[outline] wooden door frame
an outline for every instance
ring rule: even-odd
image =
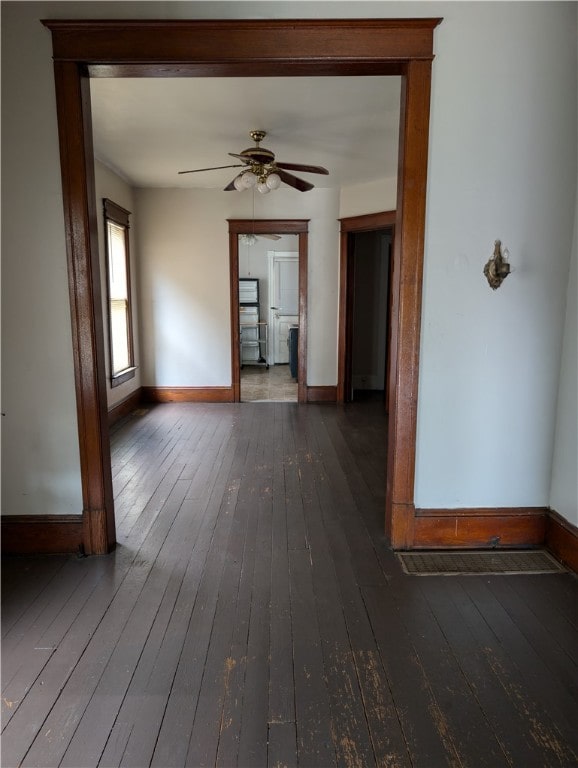
[[[340,218],[340,267],[339,290],[338,345],[338,364],[337,403],[342,404],[349,400],[347,393],[351,383],[351,378],[353,287],[353,254],[350,247],[351,235],[362,232],[373,232],[388,229],[392,230],[392,244],[391,253],[393,258],[395,239],[395,231],[396,211],[390,211]],[[390,377],[387,375],[387,402],[390,402]],[[388,329],[391,322],[397,323],[397,318],[391,317],[390,307]],[[391,360],[391,351],[388,339],[387,360]],[[388,280],[388,294],[391,295],[391,286]],[[387,365],[387,374],[392,366]],[[390,280],[393,272],[390,267]]]
[[[396,318],[396,337],[392,341],[392,376],[396,386],[388,425],[388,460],[386,494],[386,531],[394,548],[410,548],[414,540],[414,485],[420,331],[433,35],[440,18],[421,19],[267,20],[186,21],[118,20],[45,20],[52,34],[65,230],[69,280],[83,506],[83,539],[86,554],[104,554],[115,547],[115,526],[108,429],[102,313],[101,302],[90,101],[90,77],[333,76],[401,76],[401,82],[395,258],[392,316]]]
[[[230,219],[229,224],[230,289],[231,303],[231,355],[233,398],[235,402],[240,402],[241,392],[239,333],[239,305],[238,284],[239,274],[238,251],[238,235],[243,234],[297,234],[299,239],[298,244],[299,270],[298,276],[299,286],[299,326],[298,349],[298,403],[307,403],[307,291],[308,269],[308,232],[309,220],[276,220]]]

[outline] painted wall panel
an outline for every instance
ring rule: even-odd
[[[576,6],[557,4],[454,4],[436,32],[427,210],[415,498],[420,507],[542,506],[548,505],[566,285],[572,236],[576,187]],[[497,238],[510,250],[513,273],[497,291],[491,291],[481,272]]]
[[[229,291],[229,246],[227,218],[252,218],[252,192],[226,193],[218,190],[142,189],[136,192],[141,287],[143,383],[150,386],[228,386],[231,382],[231,357]],[[338,194],[333,190],[315,189],[303,194],[291,189],[279,189],[275,193],[257,200],[255,216],[259,218],[310,218],[308,384],[313,385],[336,384],[336,304],[338,265]]]

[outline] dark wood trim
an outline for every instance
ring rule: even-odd
[[[110,407],[108,411],[108,418],[109,426],[113,425],[131,413],[141,405],[142,397],[142,392],[140,386],[121,401]]]
[[[239,239],[238,235],[244,233],[238,233],[231,230],[231,222],[229,222],[229,238],[230,312],[231,334],[231,375],[233,395],[233,402],[240,402],[241,396],[240,351],[239,294],[238,284],[239,276],[239,256],[238,247]]]
[[[345,73],[345,68],[361,65],[366,74],[378,67],[381,74],[399,74],[400,63],[408,59],[432,59],[433,32],[440,18],[412,19],[222,20],[218,21],[120,20],[83,21],[67,20],[49,20],[42,22],[52,31],[55,60],[82,62],[91,66],[90,76],[149,76],[282,75],[297,74],[301,76],[320,74],[319,68],[324,66],[323,74]]]
[[[85,548],[88,553],[110,551],[115,541],[106,399],[103,333],[99,274],[88,75],[153,77],[182,76],[369,75],[400,75],[402,79],[394,283],[393,323],[397,322],[397,336],[391,343],[397,354],[391,365],[390,390],[398,394],[390,399],[386,501],[386,529],[394,548],[411,546],[412,542],[408,537],[412,522],[423,253],[424,241],[431,68],[434,29],[442,19],[385,20],[381,19],[309,20],[275,20],[183,21],[73,21],[53,20],[44,22],[52,32],[65,225],[69,270],[85,528]]]
[[[81,515],[1,515],[2,554],[49,554],[78,553],[83,551],[83,519]]]
[[[113,221],[121,226],[125,227],[126,229],[130,229],[130,220],[131,212],[116,203],[108,198],[103,198],[103,210],[104,218]]]
[[[416,447],[417,411],[425,221],[431,77],[431,61],[410,60],[402,79],[400,129],[400,144],[398,162],[397,212],[393,253],[393,273],[391,323],[391,344],[389,388],[388,455],[385,520],[386,533],[394,549],[412,547],[413,509]]]
[[[127,381],[135,377],[136,373],[136,366],[131,366],[131,367],[111,377],[111,388],[115,388],[121,385]]]
[[[547,519],[545,539],[546,547],[563,563],[578,574],[578,528],[564,518],[554,510],[550,510]]]
[[[349,394],[351,390],[351,371],[352,337],[353,325],[352,319],[353,309],[353,255],[350,234],[359,232],[376,231],[390,228],[392,232],[392,260],[394,252],[393,245],[395,237],[395,231],[396,211],[385,211],[338,219],[340,223],[340,275],[339,298],[338,337],[338,364],[337,403],[343,403],[349,400]],[[388,344],[388,361],[391,355],[391,351]],[[387,288],[391,294],[391,285]],[[392,312],[388,312],[389,320]]]
[[[547,508],[494,508],[436,509],[417,509],[413,526],[413,548],[477,548],[537,546],[543,544],[545,539],[547,518]]]
[[[337,388],[334,386],[309,386],[307,389],[307,402],[312,403],[337,403]]]
[[[392,340],[397,338],[397,328],[395,335],[392,326],[393,288],[394,251],[395,229],[393,227],[390,249],[388,280],[387,315],[387,342],[386,361],[385,380],[384,384],[385,390],[385,409],[388,415],[390,411],[390,389],[392,357]]]
[[[337,385],[336,390],[337,402],[341,404],[345,403],[345,395],[351,391],[351,376],[350,367],[347,363],[347,351],[352,345],[352,304],[350,287],[353,279],[353,262],[350,251],[351,243],[348,233],[342,230],[340,234],[340,261],[339,284],[338,333]]]
[[[310,219],[228,219],[229,228],[229,232],[236,235],[245,234],[294,234],[307,233]],[[284,231],[279,231],[280,225]]]
[[[104,330],[102,311],[91,120],[89,80],[75,63],[55,62],[56,97],[61,163],[65,230],[67,254],[76,391],[84,524],[84,546],[86,554],[103,554],[113,550],[116,541],[112,482],[110,468],[110,454],[105,373]]]
[[[338,60],[320,60],[314,61],[287,60],[282,62],[274,61],[222,61],[211,64],[205,62],[180,64],[176,63],[167,63],[162,68],[163,74],[159,75],[160,66],[154,63],[134,64],[127,63],[117,64],[85,64],[90,78],[133,77],[209,77],[213,76],[228,77],[311,76],[373,76],[377,75],[392,76],[402,76],[404,68],[399,59],[376,65],[374,61]]]
[[[365,214],[351,217],[344,217],[339,219],[341,231],[348,233],[355,232],[372,231],[386,229],[395,225],[396,221],[396,210],[391,210]]]
[[[142,386],[142,402],[155,402],[159,403],[168,402],[196,402],[215,403],[234,402],[234,392],[233,387],[166,387]]]
[[[308,267],[308,232],[309,220],[273,220],[229,219],[230,293],[231,319],[231,350],[232,384],[234,395],[234,402],[239,402],[241,398],[241,386],[239,340],[238,261],[238,235],[243,234],[296,234],[299,239],[299,330],[298,351],[298,403],[307,403],[307,289]]]
[[[299,296],[299,318],[298,323],[299,327],[298,344],[298,402],[303,403],[307,402],[307,361],[308,303],[308,231],[299,234],[299,255],[298,274]]]

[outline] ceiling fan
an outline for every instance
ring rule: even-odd
[[[261,234],[250,233],[239,235],[239,242],[244,245],[249,246],[255,245],[258,239],[258,238],[262,238],[276,241],[281,239],[281,235],[261,233]]]
[[[312,189],[314,185],[287,172],[296,171],[328,175],[327,169],[319,166],[279,162],[275,161],[275,156],[272,151],[260,146],[260,142],[265,138],[267,132],[260,130],[250,131],[250,136],[255,142],[255,146],[243,150],[239,154],[227,153],[231,156],[241,160],[241,163],[216,167],[179,171],[179,174],[193,173],[228,168],[245,168],[224,189],[224,191],[243,190],[255,187],[260,192],[264,194],[279,187],[282,182],[302,192]]]

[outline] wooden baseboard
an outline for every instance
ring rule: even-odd
[[[108,411],[108,420],[109,426],[112,426],[123,418],[127,416],[140,406],[142,397],[141,387],[139,387],[133,392],[121,401],[112,406]]]
[[[312,403],[337,403],[337,386],[309,386],[307,389],[307,402]]]
[[[74,553],[82,551],[83,541],[83,530],[82,515],[2,515],[1,520],[2,550],[3,554],[51,554]]]
[[[556,557],[569,568],[578,574],[578,527],[575,526],[553,510],[550,510],[547,520],[545,542],[546,546],[552,553]]]
[[[413,548],[419,549],[452,548],[482,548],[539,546],[545,542],[548,511],[545,507],[533,508],[484,508],[462,509],[417,509],[414,522],[413,541]]]
[[[218,402],[234,402],[234,387],[158,387],[146,386],[142,388],[142,400],[149,402],[155,402],[159,403],[168,402],[203,402],[207,403]]]

